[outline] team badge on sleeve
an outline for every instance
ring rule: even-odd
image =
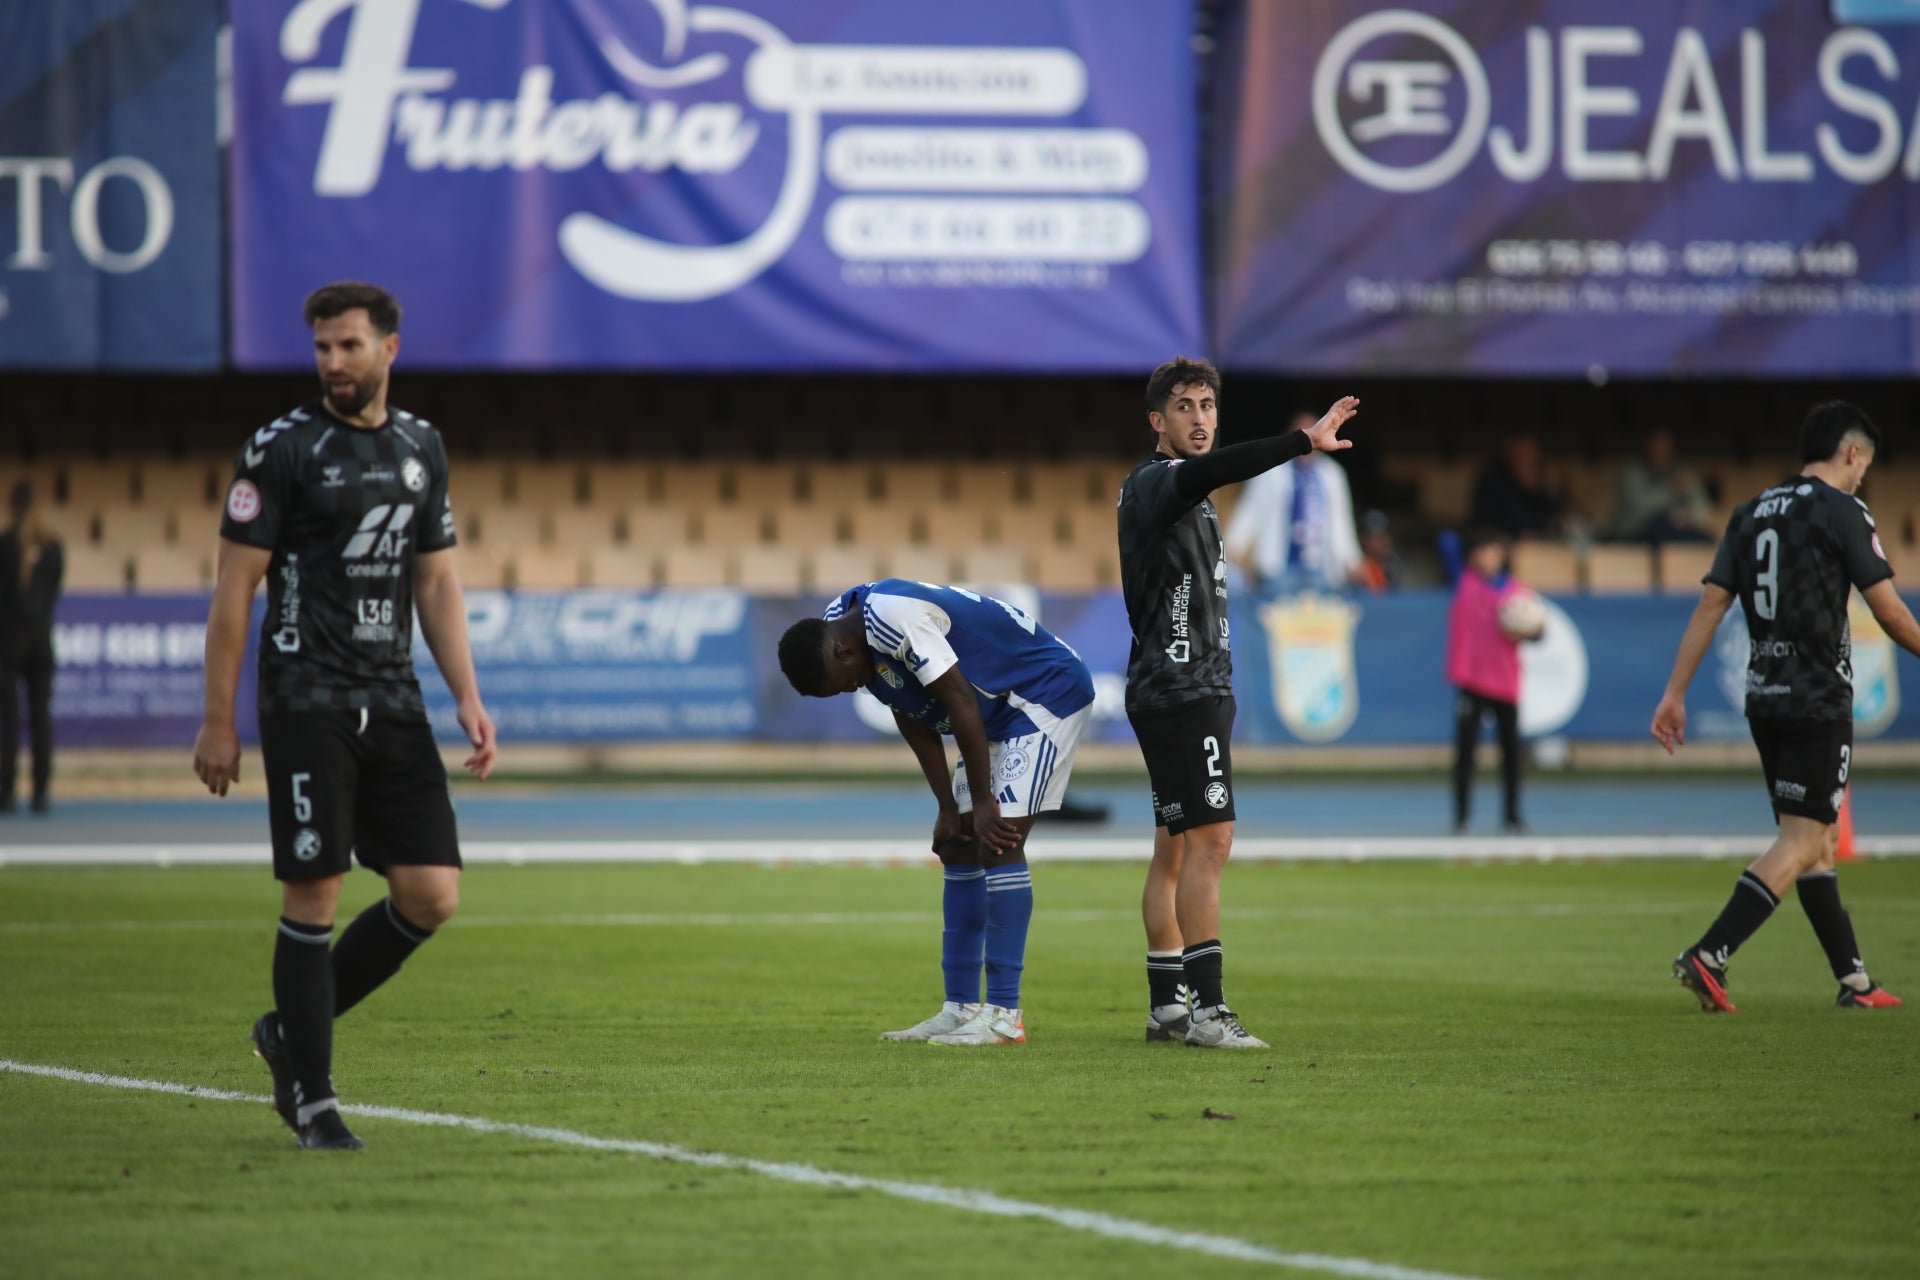
[[[226,501],[226,514],[237,523],[248,523],[260,514],[262,507],[261,491],[248,479],[237,479],[231,487]]]
[[[416,457],[407,457],[401,465],[402,481],[408,490],[417,492],[424,488],[427,481],[427,469]]]

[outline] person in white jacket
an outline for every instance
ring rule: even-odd
[[[1261,589],[1342,589],[1361,580],[1363,559],[1354,516],[1350,486],[1342,468],[1330,458],[1308,453],[1290,465],[1263,472],[1245,483],[1225,535],[1226,557]],[[1313,425],[1314,414],[1300,413],[1289,426],[1300,430]]]

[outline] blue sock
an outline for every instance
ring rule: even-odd
[[[988,897],[984,870],[976,867],[948,867],[944,869],[942,959],[946,1001],[969,1005],[979,1002],[982,958],[988,915]]]
[[[989,869],[986,873],[986,918],[985,951],[988,1003],[1007,1008],[1020,1008],[1020,985],[1027,934],[1033,907],[1033,895],[1029,866],[1024,862]]]

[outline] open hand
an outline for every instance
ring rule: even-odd
[[[1338,433],[1341,427],[1357,414],[1360,402],[1356,397],[1346,396],[1336,401],[1314,426],[1307,429],[1306,434],[1315,451],[1332,452],[1351,448],[1353,442],[1339,438]]]

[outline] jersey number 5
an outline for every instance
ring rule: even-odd
[[[1779,537],[1777,529],[1764,529],[1756,535],[1754,551],[1757,568],[1753,596],[1754,611],[1763,620],[1774,620],[1777,611],[1779,567]]]

